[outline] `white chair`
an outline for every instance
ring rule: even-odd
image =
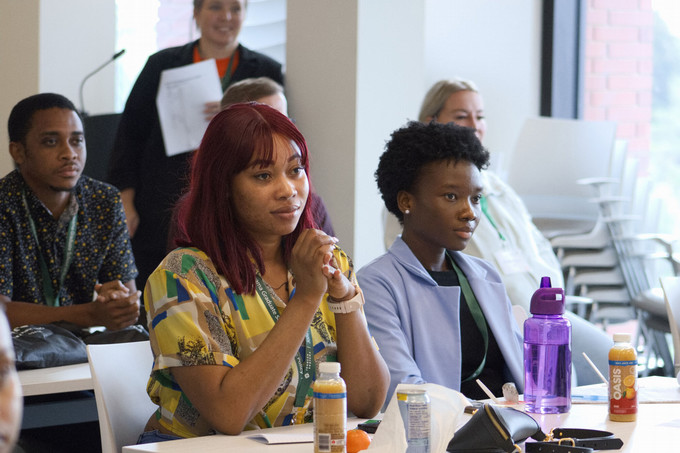
[[[584,178],[600,177],[610,174],[610,162],[615,143],[616,123],[610,122],[534,117],[526,120],[510,159],[507,177],[507,182],[525,202],[537,225],[543,219],[558,221],[553,228],[564,231],[568,228],[559,228],[559,221],[564,225],[582,225],[587,229],[594,225],[598,212],[596,207],[587,201],[592,195],[590,188],[577,184],[577,180]]]
[[[125,445],[135,444],[151,415],[158,407],[149,400],[146,389],[153,363],[153,357],[149,341],[99,345],[87,345],[87,352],[93,381],[102,442],[102,453],[119,453]]]
[[[675,276],[671,277],[665,277],[661,278],[661,285],[664,293],[667,312],[673,341],[674,357],[674,368],[676,376],[680,371],[680,277]]]

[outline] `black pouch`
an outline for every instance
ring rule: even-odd
[[[53,367],[87,362],[87,355],[86,346],[82,339],[69,330],[56,324],[44,324],[42,325],[31,325],[18,327],[12,330],[12,339],[16,357],[16,368],[20,370]]]
[[[530,416],[513,408],[493,406],[485,403],[482,408],[478,409],[469,421],[457,431],[449,443],[446,451],[454,453],[472,452],[481,453],[493,453],[504,452],[508,453],[518,450],[517,445],[530,437],[540,441],[546,437],[537,422]]]
[[[485,404],[477,410],[469,421],[455,433],[447,448],[446,452],[457,453],[468,452],[473,453],[508,453],[516,451],[521,452],[520,444],[530,437],[537,442],[528,442],[524,445],[526,453],[591,453],[595,450],[620,449],[623,445],[622,440],[615,437],[611,432],[588,429],[564,428],[555,428],[547,435],[542,431],[539,425],[530,415],[512,408],[494,406],[489,404]]]

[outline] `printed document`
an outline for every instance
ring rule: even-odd
[[[156,101],[167,156],[172,156],[197,149],[208,125],[204,113],[205,103],[219,101],[222,96],[221,84],[214,59],[210,59],[201,62],[162,71]]]

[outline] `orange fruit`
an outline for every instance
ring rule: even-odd
[[[633,387],[635,383],[635,376],[631,374],[631,375],[626,376],[623,380],[623,383],[625,387]]]
[[[346,441],[347,449],[347,453],[356,453],[366,449],[370,446],[371,440],[370,436],[364,431],[359,429],[353,429],[348,431],[347,432],[347,437]]]
[[[629,388],[625,389],[625,397],[628,399],[633,399],[635,396],[635,390],[632,388]]]

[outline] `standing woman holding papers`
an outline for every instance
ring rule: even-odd
[[[182,46],[163,50],[149,57],[130,94],[123,112],[110,162],[108,181],[120,189],[138,271],[137,286],[143,288],[149,275],[165,256],[168,228],[172,207],[179,197],[187,181],[192,150],[169,157],[166,153],[156,103],[160,77],[163,71],[214,58],[223,90],[233,82],[251,77],[267,76],[282,84],[281,64],[266,56],[250,50],[238,43],[238,38],[246,13],[247,0],[194,0],[194,18],[202,36],[198,40]],[[218,112],[220,97],[206,105],[203,112],[186,112],[187,115],[203,115],[208,119]]]
[[[315,228],[308,198],[310,189],[308,151],[304,138],[288,118],[268,105],[254,104],[235,104],[214,116],[193,159],[189,190],[178,206],[179,247],[168,254],[149,278],[144,295],[155,364],[146,390],[159,409],[151,416],[140,442],[154,442],[170,436],[186,438],[220,433],[237,434],[244,430],[305,423],[313,421],[312,385],[321,362],[339,362],[347,388],[347,408],[360,419],[374,416],[384,402],[389,380],[387,368],[369,334],[363,312],[363,295],[357,284],[351,260],[337,245],[338,240]]]

